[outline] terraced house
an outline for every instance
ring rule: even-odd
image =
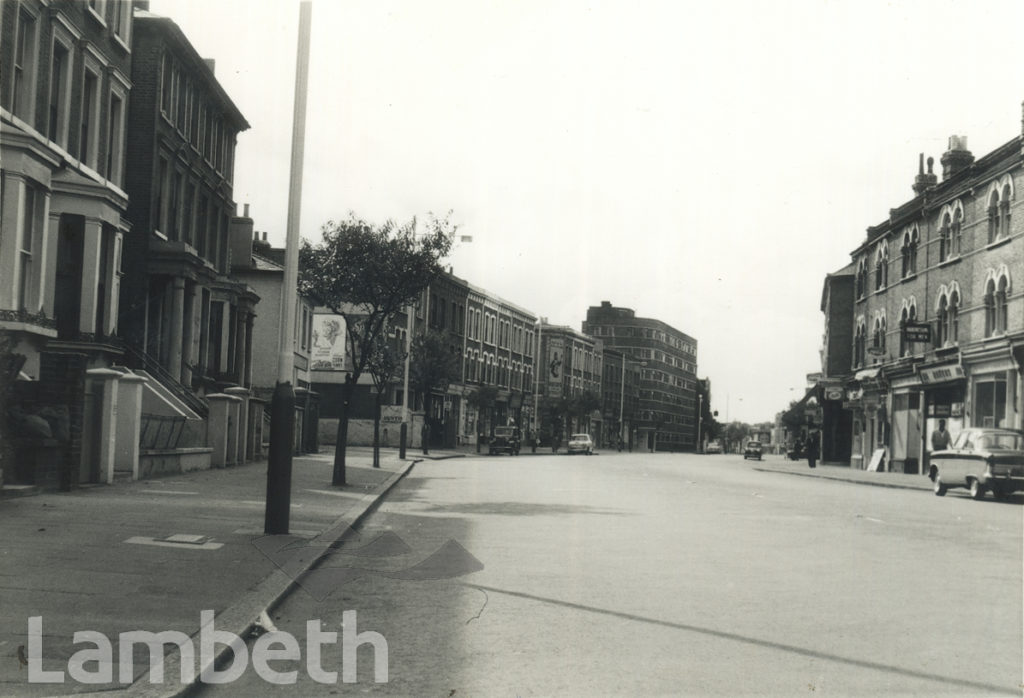
[[[824,390],[819,397],[852,415],[852,467],[865,467],[876,453],[885,469],[917,473],[927,472],[928,436],[942,418],[955,436],[964,426],[1022,427],[1021,366],[1024,359],[1024,295],[1020,288],[1024,266],[1024,216],[1019,189],[1024,183],[1024,138],[1018,136],[977,160],[967,148],[967,138],[954,135],[941,159],[942,177],[934,173],[934,159],[921,156],[912,199],[891,210],[886,220],[867,229],[867,236],[851,255],[853,275],[852,364],[842,381],[843,391]]]
[[[7,441],[6,480],[34,484],[57,484],[66,489],[80,482],[107,480],[113,477],[112,412],[116,392],[109,367],[120,357],[118,326],[122,244],[131,227],[126,217],[128,202],[125,186],[125,126],[131,82],[132,5],[112,0],[6,0],[0,4],[0,331],[12,342],[0,381],[9,381],[6,407],[17,424]],[[85,411],[85,396],[108,409]],[[120,415],[129,416],[131,400],[124,399]],[[27,417],[37,418],[37,429],[28,429]]]

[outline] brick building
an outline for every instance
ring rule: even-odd
[[[538,381],[539,402],[541,421],[538,429],[543,442],[547,444],[548,439],[561,437],[564,443],[573,432],[588,432],[597,444],[604,442],[604,422],[601,399],[603,388],[603,345],[601,341],[570,327],[553,325],[542,321],[540,328],[540,364],[544,367]],[[590,401],[594,402],[592,409],[580,409]]]
[[[824,328],[821,353],[821,376],[814,385],[813,393],[821,409],[820,423],[811,423],[820,429],[820,456],[823,462],[849,464],[851,452],[852,413],[844,404],[844,382],[850,376],[853,340],[851,320],[854,306],[854,265],[851,263],[842,269],[827,275],[823,285],[820,309],[824,316]]]
[[[497,400],[489,414],[481,415],[478,410],[467,405],[460,428],[460,440],[464,443],[475,443],[481,433],[487,437],[495,426],[513,423],[525,427],[530,423],[533,407],[533,395],[535,387],[534,358],[536,347],[537,316],[530,311],[514,304],[482,288],[470,284],[467,300],[463,379],[461,391],[466,396],[479,386],[491,386],[497,390]]]
[[[128,216],[133,227],[124,244],[125,274],[122,282],[121,329],[134,358],[177,392],[179,386],[207,394],[235,385],[247,386],[251,362],[254,307],[259,297],[231,274],[229,226],[236,209],[232,196],[234,153],[237,134],[249,125],[214,76],[212,62],[203,61],[174,21],[148,12],[142,2],[135,13],[130,114],[127,131],[127,168]]]
[[[953,136],[942,158],[942,181],[933,172],[933,160],[921,158],[911,200],[891,210],[886,221],[868,228],[865,240],[851,253],[854,273],[851,374],[846,383],[845,403],[853,412],[851,465],[862,468],[878,452],[886,468],[909,472],[927,472],[928,435],[943,418],[954,436],[965,426],[1022,426],[1021,364],[1024,359],[1024,293],[1013,285],[1024,268],[1024,222],[1016,192],[1024,180],[1024,138],[1018,136],[977,160],[970,152],[965,138]]]
[[[623,352],[642,364],[639,401],[635,443],[641,448],[672,451],[693,450],[696,444],[697,418],[697,341],[660,320],[636,317],[633,309],[617,307],[606,301],[599,306],[589,307],[582,331],[602,341],[605,345]]]

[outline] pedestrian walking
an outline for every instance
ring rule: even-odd
[[[805,446],[807,453],[808,464],[810,468],[816,468],[816,464],[818,449],[818,431],[811,431],[808,435]]]

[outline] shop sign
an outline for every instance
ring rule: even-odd
[[[922,383],[929,384],[940,383],[965,378],[965,372],[961,364],[951,364],[949,365],[930,368],[921,368],[919,371]]]
[[[934,404],[930,405],[929,416],[934,417],[951,417],[951,406],[948,404]]]
[[[906,323],[903,327],[904,341],[910,343],[931,343],[931,326],[927,323]]]
[[[834,401],[843,400],[843,389],[839,387],[834,388],[827,388],[825,391],[825,399],[827,400]]]

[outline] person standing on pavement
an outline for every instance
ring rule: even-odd
[[[931,433],[931,441],[932,451],[939,451],[948,449],[951,444],[951,438],[950,434],[946,429],[946,420],[940,419],[938,423],[938,428]]]
[[[807,453],[808,464],[810,468],[816,468],[816,464],[818,449],[818,431],[811,431],[808,434],[805,446]]]

